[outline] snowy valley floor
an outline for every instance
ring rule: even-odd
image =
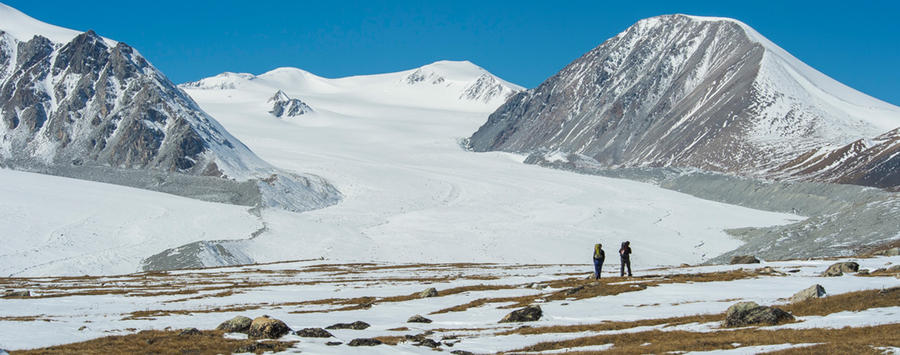
[[[635,270],[635,278],[616,278],[618,264],[608,265],[599,283],[588,279],[589,265],[461,264],[331,264],[320,259],[234,267],[89,277],[0,278],[1,290],[30,291],[30,296],[0,298],[0,348],[18,350],[97,340],[58,348],[55,353],[155,351],[166,353],[194,349],[204,353],[227,353],[256,342],[242,334],[213,332],[217,325],[240,314],[252,318],[265,315],[282,320],[293,330],[362,321],[372,325],[364,330],[331,330],[332,338],[308,338],[290,334],[256,349],[316,354],[429,353],[435,351],[463,353],[543,353],[612,351],[622,353],[706,352],[747,353],[806,350],[875,353],[896,351],[900,345],[900,278],[894,266],[900,264],[900,257],[766,262],[761,264],[698,266]],[[796,321],[769,327],[722,328],[723,312],[739,300],[780,307],[796,316]],[[541,305],[543,316],[539,321],[526,323],[497,323],[509,311],[531,304]],[[853,260],[872,274],[857,273],[834,277],[818,276],[833,262]],[[792,304],[786,298],[816,283],[828,292],[825,298]],[[358,338],[378,338],[383,345],[351,347],[348,342]],[[407,319],[417,314],[434,321],[430,323],[407,323]],[[205,331],[200,334],[179,336],[181,329],[194,327]],[[421,298],[419,292],[434,286],[438,296]]]

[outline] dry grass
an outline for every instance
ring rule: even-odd
[[[785,310],[797,316],[825,315],[837,312],[846,311],[859,311],[872,308],[900,306],[900,286],[882,290],[868,290],[835,295],[825,297],[787,305],[779,306]]]
[[[834,353],[858,353],[874,346],[900,346],[900,323],[869,327],[833,329],[782,329],[775,331],[752,329],[743,329],[705,333],[698,333],[683,331],[664,331],[656,330],[643,332],[593,336],[557,342],[545,342],[509,352],[541,351],[606,344],[614,344],[610,351],[619,354],[633,354],[662,353],[686,351],[705,351],[736,348],[732,343],[739,343],[740,347],[792,343],[825,343],[816,347],[804,349],[794,349],[789,352]]]
[[[256,350],[251,352],[261,353],[265,351],[282,351],[292,346],[294,342],[266,341],[259,343],[253,340],[243,340],[225,339],[222,331],[204,331],[196,335],[179,335],[180,331],[142,331],[135,334],[120,336],[109,336],[84,342],[70,344],[37,349],[11,352],[11,354],[84,354],[95,355],[108,354],[228,354],[242,350],[247,353],[248,346],[257,346]]]

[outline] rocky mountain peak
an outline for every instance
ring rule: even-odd
[[[313,112],[312,108],[302,101],[298,99],[290,97],[280,89],[267,101],[273,104],[273,108],[269,113],[276,117],[294,117]]]

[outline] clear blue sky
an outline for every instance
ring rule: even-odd
[[[282,66],[298,67],[326,77],[334,77],[406,70],[442,59],[469,60],[510,81],[532,88],[573,60],[640,19],[670,12],[739,18],[805,62],[841,82],[883,100],[900,106],[900,1],[775,1],[768,3],[757,1],[591,1],[470,1],[466,0],[424,1],[198,1],[193,0],[105,1],[80,0],[70,1],[0,0],[42,21],[79,30],[93,29],[101,35],[133,45],[174,81],[181,83],[229,71],[258,74]]]

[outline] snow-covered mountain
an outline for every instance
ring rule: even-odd
[[[294,117],[313,112],[313,109],[299,99],[290,97],[279,89],[267,102],[272,104],[272,110],[268,112],[277,117]]]
[[[102,38],[92,31],[80,33],[43,23],[0,3],[0,149],[0,165],[27,170],[113,182],[133,186],[150,187],[141,181],[148,171],[254,182],[258,191],[247,192],[257,197],[242,198],[235,203],[282,207],[296,211],[315,209],[335,203],[339,198],[338,192],[320,177],[282,172],[263,161],[229,133],[134,49],[124,43]],[[203,182],[186,178],[168,181],[162,178],[166,183],[185,185],[164,190],[197,197],[208,194],[195,192]],[[210,199],[229,201],[236,192],[226,189]],[[124,176],[114,180],[113,175]]]
[[[536,88],[514,96],[498,109],[470,139],[470,147],[476,151],[499,150],[521,152],[552,150],[584,154],[610,167],[662,166],[689,167],[767,177],[805,179],[853,183],[883,187],[897,186],[897,150],[880,145],[889,138],[884,133],[900,127],[900,109],[854,90],[809,67],[743,23],[733,19],[674,15],[645,18],[576,60]],[[878,145],[878,153],[868,150]],[[855,153],[871,151],[863,156]]]
[[[279,68],[260,75],[226,72],[216,76],[180,85],[183,89],[196,93],[201,90],[237,90],[241,92],[264,91],[270,96],[272,92],[279,91],[306,102],[308,97],[326,94],[350,96],[366,100],[404,106],[457,109],[469,111],[480,111],[498,106],[515,93],[524,90],[521,86],[510,83],[467,61],[440,61],[417,68],[400,72],[372,75],[355,76],[333,79],[323,78],[298,68]]]

